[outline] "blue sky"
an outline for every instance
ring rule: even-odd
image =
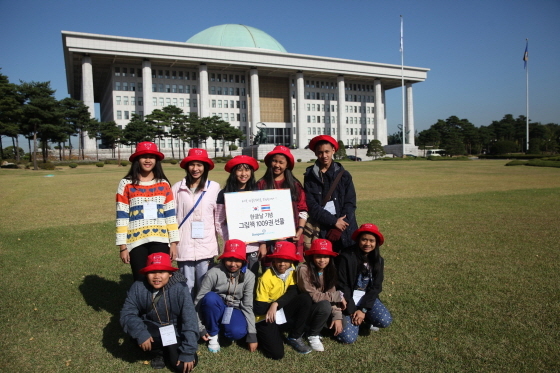
[[[67,97],[61,30],[184,42],[193,35],[211,26],[227,23],[240,23],[261,29],[277,39],[289,52],[368,61],[400,65],[400,14],[404,19],[404,65],[430,68],[426,82],[414,85],[415,126],[418,131],[428,128],[439,119],[445,119],[452,115],[468,119],[477,126],[488,125],[506,114],[525,115],[525,74],[522,58],[525,47],[525,38],[529,38],[529,66],[530,120],[545,123],[560,123],[560,0],[483,0],[459,1],[455,0],[333,1],[271,1],[165,0],[155,1],[133,0],[79,0],[0,0],[0,71],[12,81],[50,81],[58,99]],[[394,133],[401,122],[401,90],[387,91],[388,134]]]

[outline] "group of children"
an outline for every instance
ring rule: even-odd
[[[261,350],[264,356],[280,360],[284,355],[284,332],[288,332],[285,341],[298,352],[324,351],[320,333],[326,327],[332,330],[332,335],[343,344],[356,342],[360,326],[375,331],[392,323],[391,315],[379,299],[383,280],[383,260],[378,251],[385,239],[374,224],[367,224],[357,227],[355,216],[355,191],[350,174],[331,159],[339,145],[332,137],[323,135],[313,139],[310,144],[318,159],[305,173],[305,189],[292,173],[295,163],[290,149],[278,145],[265,158],[267,172],[257,183],[254,173],[260,167],[253,157],[237,156],[227,162],[225,169],[230,175],[222,191],[218,183],[208,180],[208,174],[215,166],[204,149],[192,149],[180,165],[186,172],[186,177],[171,187],[161,168],[162,154],[153,143],[141,142],[130,158],[132,163],[130,171],[120,183],[117,193],[117,243],[122,261],[130,264],[135,280],[121,313],[121,325],[144,351],[155,350],[152,367],[163,368],[166,360],[179,372],[190,372],[197,363],[197,340],[208,341],[208,351],[219,352],[220,340],[245,340],[249,351]],[[278,241],[247,243],[228,237],[224,193],[264,189],[290,189],[296,234]],[[320,229],[310,248],[304,251],[303,236],[304,226],[311,217]],[[218,250],[218,234],[226,242],[217,264],[213,266]],[[173,260],[177,261],[179,269],[170,266]]]

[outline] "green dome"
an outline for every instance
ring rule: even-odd
[[[271,50],[281,52],[287,52],[283,46],[275,39],[261,30],[244,25],[234,24],[225,24],[223,25],[213,26],[198,33],[187,40],[187,43],[221,46],[228,47],[251,48],[255,48]]]

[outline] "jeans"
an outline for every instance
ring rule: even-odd
[[[376,298],[373,308],[367,312],[363,323],[368,323],[379,328],[387,328],[392,322],[392,317],[390,313],[380,300]],[[352,324],[351,320],[351,316],[346,315],[345,317],[346,321],[342,332],[336,337],[338,341],[348,344],[354,343],[357,340],[360,326]]]
[[[203,279],[208,269],[212,259],[202,259],[204,260],[192,261],[179,261],[177,262],[179,269],[183,274],[187,280],[187,284],[190,293],[193,300],[194,301],[199,290]]]
[[[200,315],[201,321],[210,336],[216,336],[221,330],[227,338],[234,340],[239,340],[247,335],[247,322],[241,310],[234,308],[229,324],[222,324],[222,318],[226,309],[226,306],[222,298],[216,292],[208,292],[199,302]]]

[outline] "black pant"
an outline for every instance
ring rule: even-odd
[[[154,242],[150,242],[136,247],[130,251],[130,263],[134,280],[135,281],[140,281],[144,279],[143,275],[138,272],[143,268],[146,267],[147,257],[151,254],[161,252],[169,254],[170,250],[168,243]]]
[[[312,308],[312,299],[307,293],[300,294],[283,308],[288,323],[280,325],[263,321],[256,324],[257,336],[259,347],[265,356],[277,360],[282,359],[284,355],[284,346],[281,332],[285,329],[289,330],[288,338],[298,338],[302,336],[307,320]]]
[[[170,365],[175,372],[179,373],[183,372],[185,362],[181,362],[178,366],[176,365],[179,358],[179,345],[175,344],[166,346],[163,346],[160,334],[159,329],[156,325],[150,322],[144,321],[144,323],[147,327],[154,341],[152,344],[152,350],[155,355],[163,354],[166,364]],[[194,359],[194,364],[193,368],[197,366],[198,360],[198,356],[195,352]]]

